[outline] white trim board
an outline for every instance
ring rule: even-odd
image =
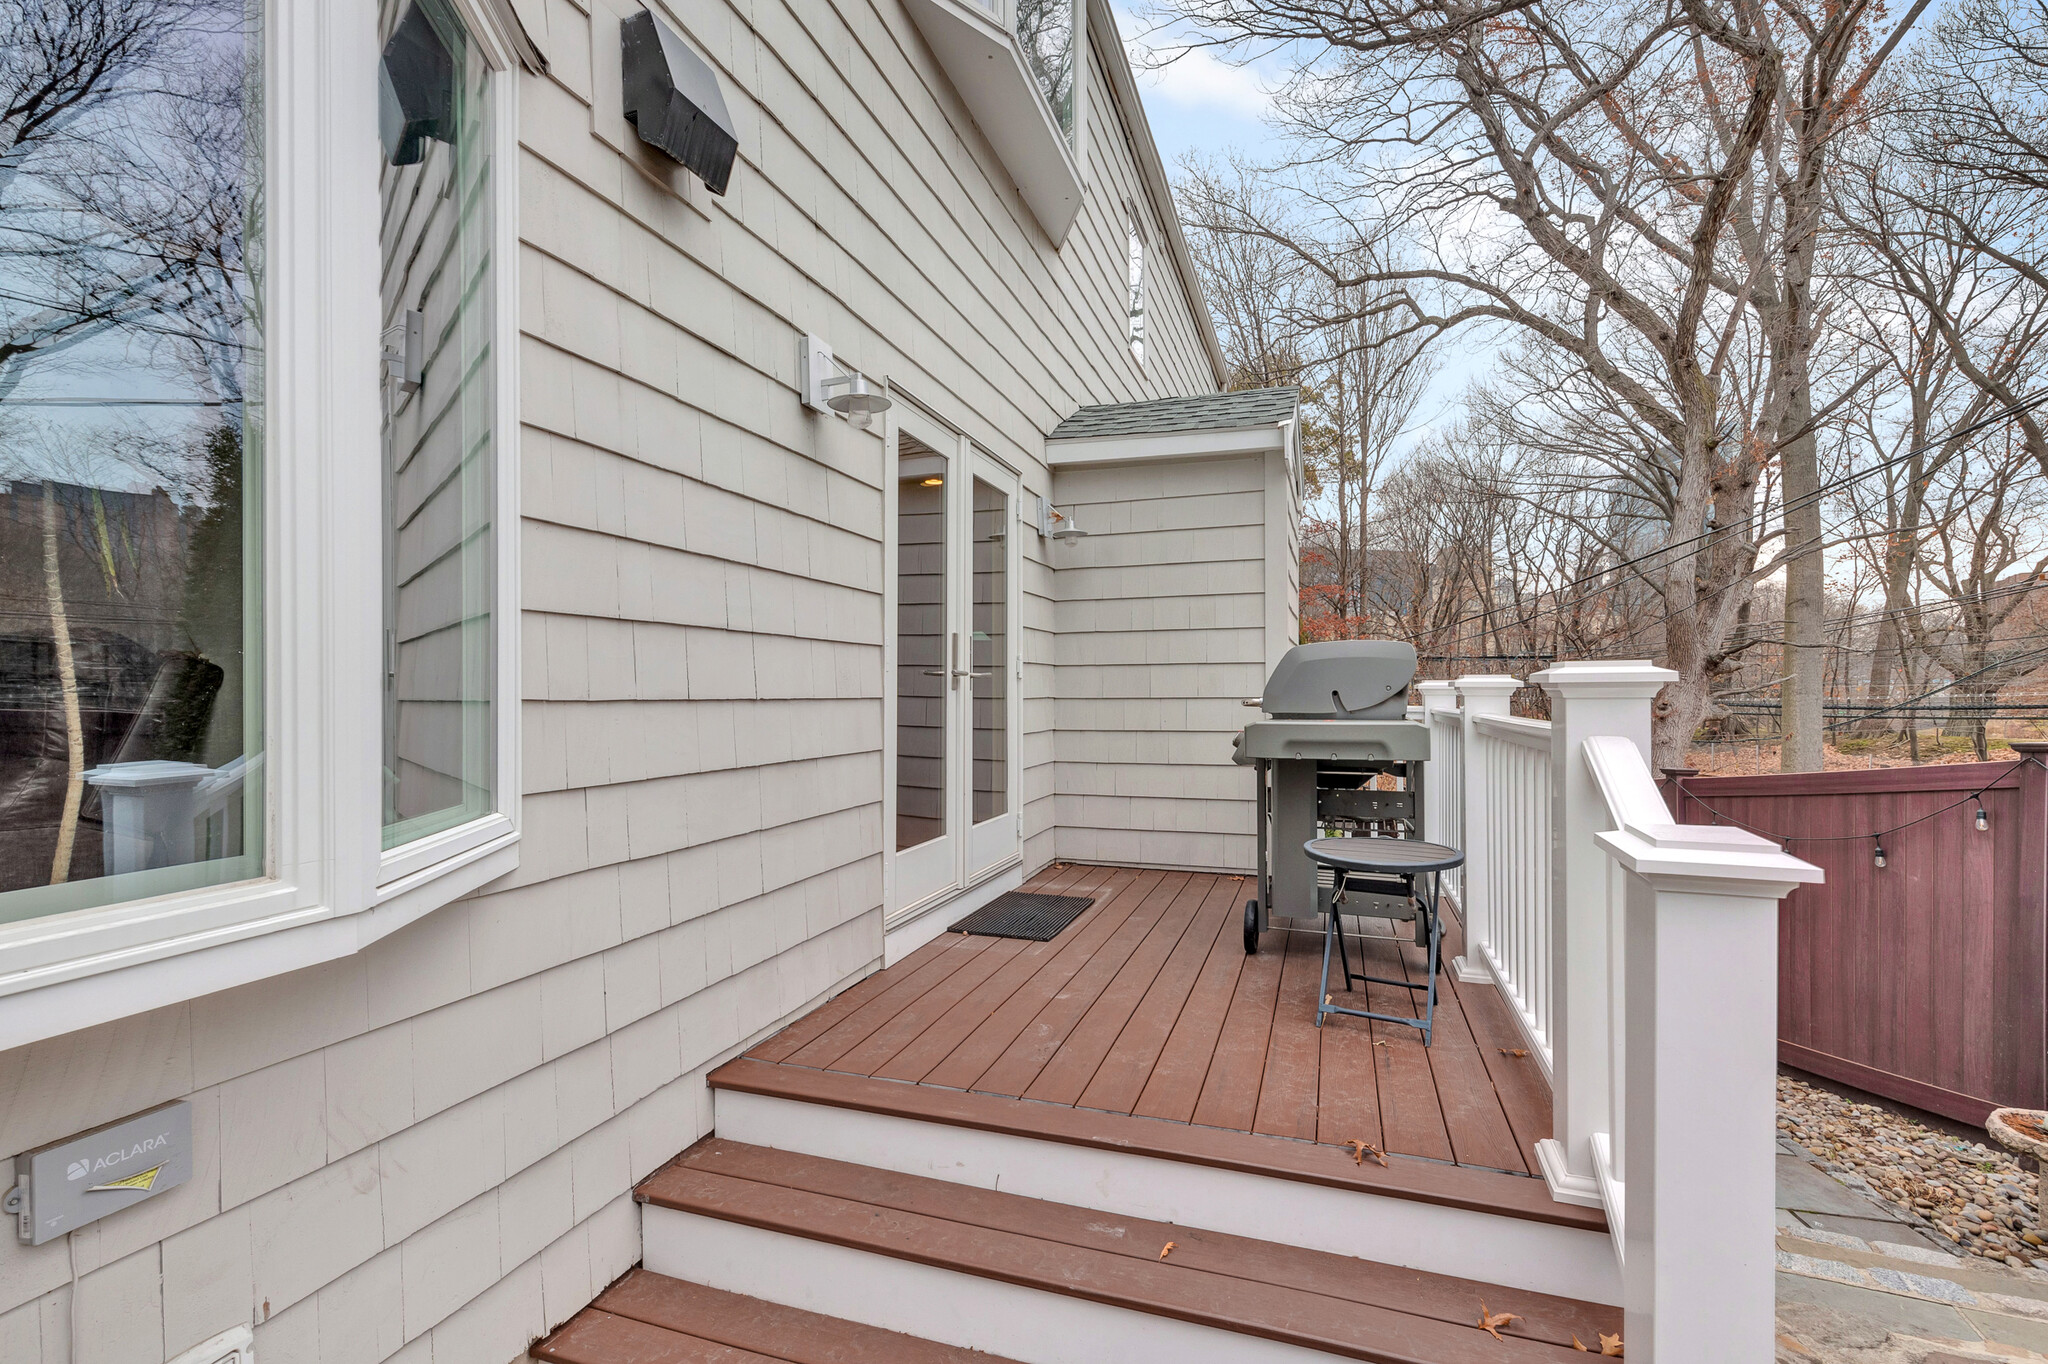
[[[1331,1354],[1162,1316],[648,1204],[642,1206],[643,1266],[654,1273],[964,1348],[981,1350],[1026,1364],[1099,1364],[1105,1360],[1169,1360],[1203,1364],[1328,1364]]]
[[[1139,1218],[1167,1222],[1590,1301],[1620,1304],[1621,1284],[1608,1234],[1200,1165],[718,1088],[714,1093],[714,1131],[721,1138]]]
[[[1020,861],[967,889],[905,912],[892,923],[885,924],[884,966],[891,966],[942,934],[949,924],[981,907],[997,896],[1022,885],[1023,873]]]
[[[1267,426],[1201,429],[1144,435],[1077,438],[1046,441],[1046,460],[1049,468],[1169,460],[1225,458],[1286,450],[1286,423]]]

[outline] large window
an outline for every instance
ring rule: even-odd
[[[74,7],[0,1],[0,283],[0,922],[251,877],[262,869],[262,722],[258,489],[264,426],[260,15],[239,0],[112,0]]]
[[[518,830],[517,668],[516,348],[504,339],[516,322],[516,23],[499,0],[0,0],[0,547],[0,1049],[351,952],[516,867]]]
[[[1075,104],[1076,56],[1080,43],[1078,0],[1015,0],[1015,31],[1027,63],[1049,105],[1065,139],[1071,148],[1076,134]]]

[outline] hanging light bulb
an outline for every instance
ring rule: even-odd
[[[1987,831],[1989,826],[1987,813],[1981,803],[1981,798],[1977,806],[1974,817],[1975,828],[1979,831]]]
[[[1874,863],[1877,868],[1882,869],[1886,867],[1887,863],[1886,855],[1881,843],[1876,836],[1872,836],[1875,847]]]

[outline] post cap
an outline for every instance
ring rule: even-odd
[[[1470,675],[1457,678],[1454,684],[1459,692],[1483,695],[1507,695],[1525,685],[1521,679],[1507,675]]]
[[[1559,662],[1533,675],[1529,680],[1554,696],[1569,699],[1574,697],[1649,698],[1678,677],[1678,673],[1645,660]]]

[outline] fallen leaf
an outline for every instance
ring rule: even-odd
[[[1381,1040],[1376,1040],[1371,1044],[1376,1047],[1390,1047],[1390,1042],[1383,1039]]]
[[[1498,1048],[1497,1050],[1503,1055],[1519,1059],[1528,1057],[1529,1053],[1526,1049],[1520,1049]]]
[[[1353,1150],[1355,1163],[1362,1166],[1364,1158],[1369,1154],[1383,1167],[1388,1167],[1388,1162],[1384,1153],[1377,1146],[1359,1139],[1351,1139],[1343,1143],[1344,1148]]]
[[[1481,1317],[1476,1326],[1491,1335],[1498,1341],[1502,1341],[1498,1328],[1520,1318],[1518,1314],[1507,1313],[1495,1314],[1490,1313],[1482,1299],[1481,1308]]]
[[[1587,1348],[1576,1336],[1575,1332],[1572,1336],[1572,1343],[1576,1351],[1590,1353]]]
[[[1615,1334],[1600,1333],[1600,1340],[1601,1346],[1600,1355],[1606,1357],[1623,1357],[1623,1341],[1621,1335]]]
[[[1177,1242],[1169,1241],[1163,1247],[1159,1254],[1159,1259],[1164,1260],[1177,1246]]]
[[[1333,996],[1329,994],[1326,994],[1323,1001],[1324,1005],[1327,1006],[1331,1005]]]

